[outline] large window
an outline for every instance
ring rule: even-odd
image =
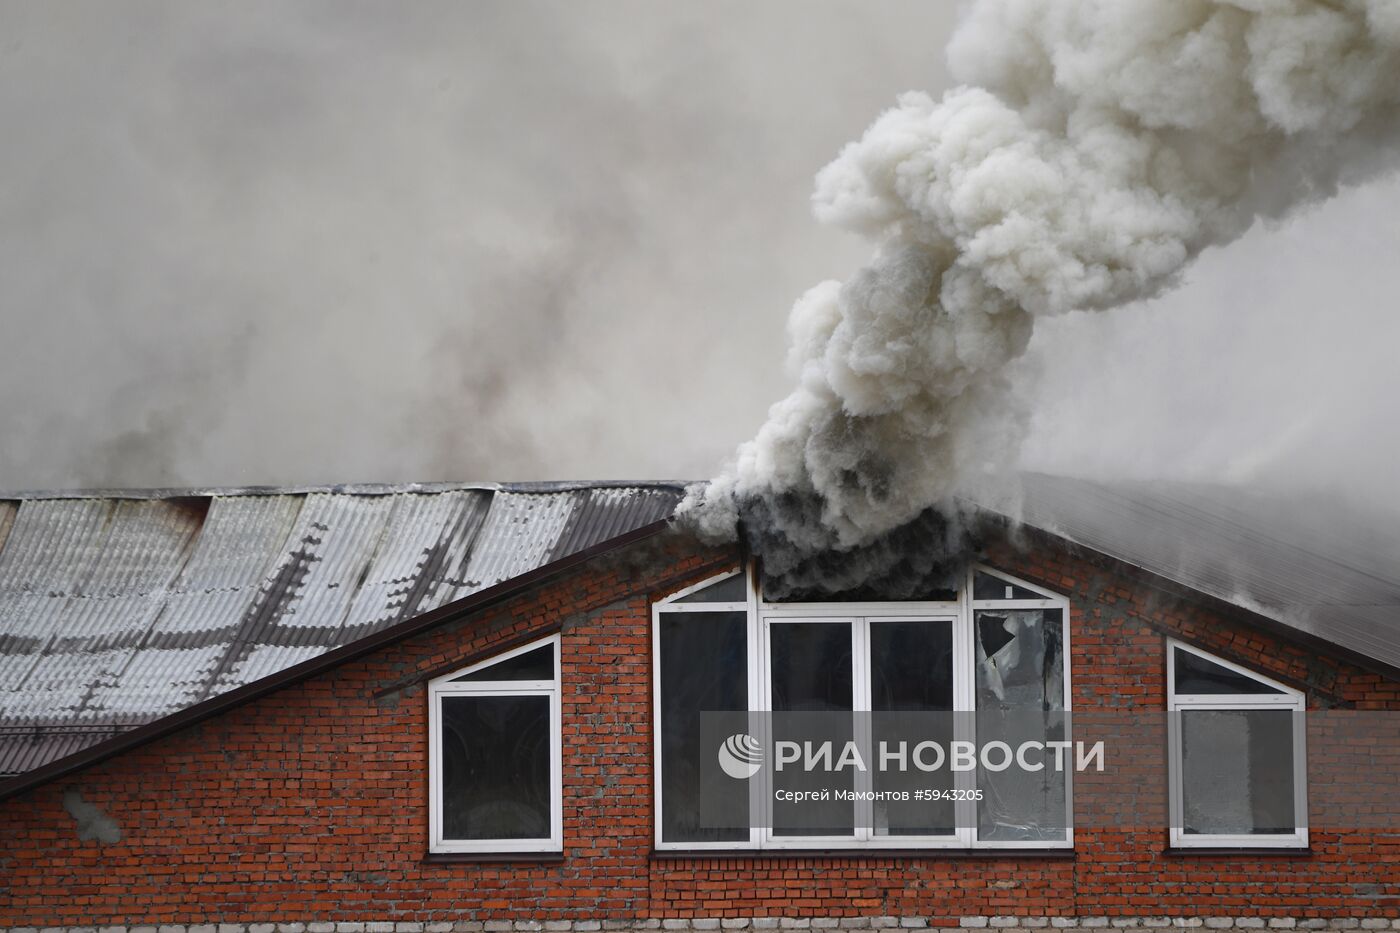
[[[1168,640],[1168,706],[1169,712],[1171,845],[1187,847],[1301,847],[1307,845],[1304,697],[1301,692],[1178,641]]]
[[[555,635],[429,682],[430,851],[442,853],[558,851],[563,847],[561,830],[559,640]]]
[[[748,585],[748,575],[735,571],[682,591],[654,605],[656,692],[657,845],[661,849],[994,847],[1069,846],[1070,783],[1066,772],[952,771],[949,758],[918,768],[903,766],[920,742],[951,748],[954,741],[1031,740],[1042,743],[1067,738],[1066,600],[986,568],[977,568],[948,600],[895,603],[765,603]],[[866,767],[775,773],[775,751],[783,745],[854,747]],[[755,772],[744,778],[745,741],[753,739]],[[716,771],[727,756],[738,772]],[[802,794],[823,791],[829,796],[814,802]],[[928,789],[950,792],[930,800]]]

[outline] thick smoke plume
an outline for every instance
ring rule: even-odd
[[[838,562],[860,581],[890,576],[891,539],[935,515],[944,554],[957,551],[955,497],[976,479],[1014,461],[1027,414],[1006,389],[1007,366],[1024,352],[1037,319],[1077,310],[1109,310],[1159,293],[1202,249],[1236,239],[1260,217],[1274,217],[1383,170],[1394,155],[1400,87],[1400,3],[1395,0],[984,0],[973,5],[947,50],[957,86],[939,99],[908,92],[818,176],[813,202],[819,220],[861,233],[878,245],[874,260],[845,283],[826,282],[808,291],[791,311],[789,367],[798,384],[716,480],[691,491],[681,515],[707,539],[729,539],[741,530],[764,559],[779,591],[806,591],[813,579],[784,579],[787,571]]]

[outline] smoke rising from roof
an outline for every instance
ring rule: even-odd
[[[943,80],[942,64],[926,60],[928,37],[951,29],[951,6],[902,0],[866,7],[835,0],[574,3],[561,0],[422,1],[407,9],[364,0],[71,3],[0,0],[0,318],[0,488],[701,477],[756,424],[784,381],[770,360],[782,343],[782,309],[805,284],[864,259],[857,239],[809,222],[807,180],[832,150],[902,87]],[[702,352],[676,342],[685,330],[715,333]]]
[[[952,515],[952,497],[1016,462],[1032,413],[1010,380],[1040,321],[1076,312],[1110,310],[1160,294],[1202,250],[1236,240],[1260,218],[1276,218],[1388,169],[1400,127],[1400,10],[1384,0],[1133,0],[984,0],[973,5],[948,48],[949,68],[961,84],[941,97],[908,92],[818,176],[814,204],[820,220],[864,235],[877,246],[875,260],[844,283],[824,282],[799,299],[789,319],[793,389],[719,477],[692,492],[684,515],[706,538],[732,538],[739,523],[771,553],[868,550],[933,507]]]
[[[857,235],[810,220],[810,177],[903,89],[949,87],[942,55],[958,5],[914,0],[859,4],[836,0],[569,3],[532,0],[415,3],[410,10],[354,0],[86,4],[0,1],[0,321],[0,489],[706,476],[763,422],[766,409],[794,383],[782,370],[785,310],[808,284],[858,268],[871,250]],[[1266,225],[1185,267],[1179,287],[1108,316],[1089,311],[1038,319],[1026,353],[1011,368],[1012,391],[1031,399],[1023,466],[1108,480],[1169,478],[1349,494],[1365,508],[1396,503],[1400,322],[1393,301],[1400,284],[1400,179],[1391,176]]]

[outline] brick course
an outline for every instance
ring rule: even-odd
[[[606,929],[835,929],[940,926],[1050,928],[1153,926],[1168,916],[1172,926],[1314,928],[1400,917],[1400,833],[1313,831],[1311,854],[1171,855],[1165,849],[1165,773],[1159,737],[1144,736],[1139,772],[1076,775],[1076,807],[1095,798],[1095,782],[1132,780],[1161,802],[1161,818],[1137,829],[1079,824],[1072,858],[1006,852],[824,855],[661,856],[653,854],[650,601],[736,563],[739,555],[669,537],[636,544],[480,613],[442,626],[0,803],[0,928],[126,927],[113,933],[261,933],[432,933],[521,930],[581,933]],[[431,861],[426,857],[426,679],[503,645],[562,629],[565,857],[552,861]],[[1075,715],[1101,710],[1165,708],[1163,636],[1172,634],[1306,690],[1310,709],[1400,709],[1398,682],[1274,636],[1245,615],[1146,578],[1108,559],[1036,537],[1026,546],[998,545],[989,555],[995,565],[1069,597]],[[118,823],[121,841],[81,840],[62,800],[71,789]]]

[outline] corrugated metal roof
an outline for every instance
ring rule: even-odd
[[[29,770],[126,730],[256,680],[600,541],[669,515],[682,494],[683,484],[562,483],[506,485],[458,484],[89,492],[0,494],[0,774]]]
[[[0,549],[2,549],[17,512],[19,503],[11,501],[0,501]]]
[[[0,497],[0,591],[0,774],[28,770],[370,634],[669,515],[682,495],[683,483],[626,484],[575,483],[490,486],[479,484],[17,494]],[[1276,499],[1231,488],[1174,484],[1108,484],[1031,474],[1017,496],[980,504],[1400,669],[1400,541],[1395,522],[1349,512],[1337,503]]]
[[[452,601],[494,496],[479,490],[459,490],[430,495],[409,493],[397,497],[372,565],[351,607],[345,624],[372,631]]]
[[[464,596],[518,575],[543,564],[563,530],[571,513],[582,506],[586,500],[576,492],[563,495],[544,493],[498,493],[493,499],[480,537],[457,589],[457,596]]]
[[[676,505],[674,494],[670,489],[636,487],[600,487],[582,491],[585,500],[572,511],[548,558],[552,562],[622,534],[633,528],[669,517]]]
[[[21,774],[113,737],[123,731],[123,727],[75,727],[58,730],[46,730],[29,727],[0,727],[0,776]]]
[[[1010,498],[987,499],[983,504],[1019,520],[1387,665],[1400,669],[1400,517],[1379,511],[1362,513],[1337,498],[1277,494],[1222,485],[1156,482],[1109,483],[1028,473]]]

